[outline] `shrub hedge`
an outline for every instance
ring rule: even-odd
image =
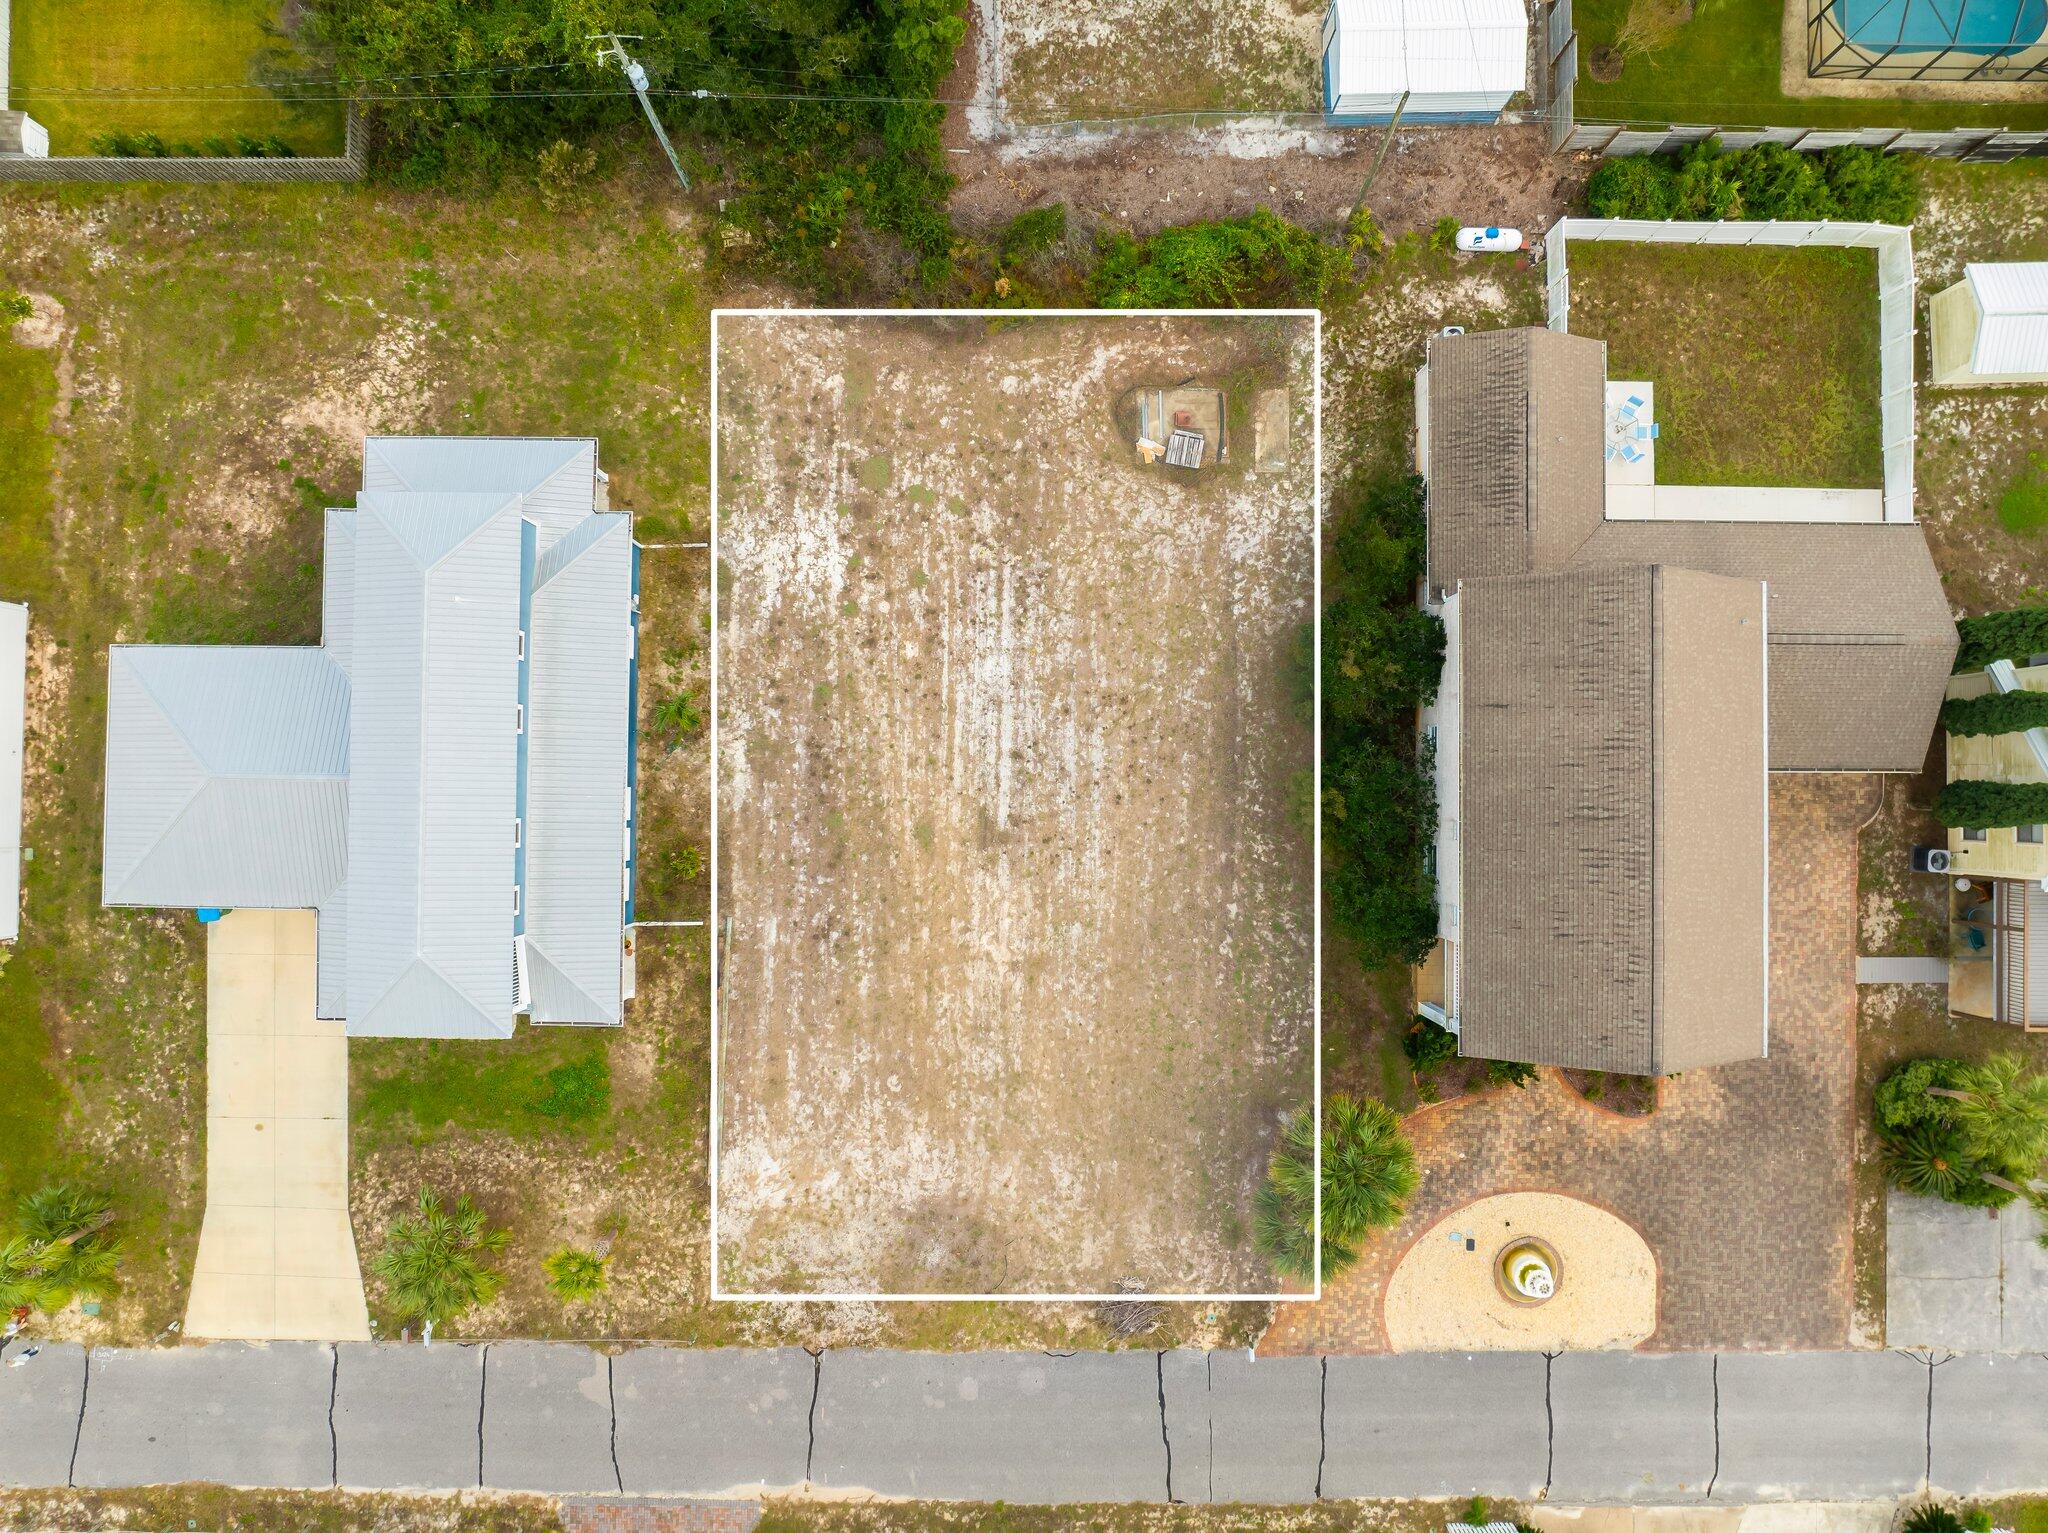
[[[1773,143],[1725,153],[1714,139],[1676,155],[1630,156],[1607,160],[1593,173],[1587,188],[1588,205],[1594,216],[1645,219],[1834,219],[1910,224],[1920,203],[1917,177],[1910,159],[1850,145],[1804,155]]]
[[[1962,619],[1958,624],[1960,644],[1955,664],[1956,672],[1981,669],[2000,658],[2023,663],[2036,653],[2048,653],[2048,608],[2025,608]]]
[[[1944,826],[1983,829],[2048,823],[2048,783],[2010,783],[1976,779],[1960,779],[1946,784],[1939,794],[1935,808],[1936,817]]]
[[[1436,940],[1436,890],[1424,859],[1438,822],[1430,758],[1415,741],[1413,709],[1435,697],[1443,648],[1442,623],[1415,605],[1423,554],[1422,483],[1417,477],[1375,480],[1339,496],[1325,569],[1323,821],[1326,904],[1334,926],[1350,940],[1366,966],[1421,962]]]
[[[1107,308],[1227,307],[1293,304],[1316,305],[1340,281],[1349,264],[1346,252],[1262,207],[1242,218],[1186,224],[1165,229],[1141,242],[1120,231],[1104,235],[1098,246],[1098,262],[1087,287],[1092,305]]]
[[[2005,734],[2048,725],[2048,693],[2022,690],[2008,693],[1990,693],[1979,697],[1951,699],[1944,703],[1941,716],[1942,727],[1948,734],[1967,737]]]

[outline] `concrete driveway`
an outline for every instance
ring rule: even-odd
[[[1996,1211],[1969,1208],[1892,1191],[1887,1201],[1887,1339],[1892,1345],[1978,1352],[2048,1353],[2048,1252],[2037,1241],[2043,1226],[2039,1214],[2024,1202]]]
[[[208,937],[207,1204],[184,1329],[188,1336],[231,1339],[368,1340],[368,1318],[347,1204],[347,1063],[342,1024],[315,1019],[315,917],[311,911],[235,910],[211,926]]]

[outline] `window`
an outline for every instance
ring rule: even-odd
[[[513,891],[512,905],[513,915],[519,915],[521,902],[521,891],[516,885]]]
[[[523,821],[515,817],[514,830],[514,846],[517,850],[523,843]]]
[[[1967,843],[1982,843],[1988,840],[1987,832],[1983,829],[1964,828],[1962,832],[1962,839]]]
[[[2017,840],[2023,844],[2041,845],[2044,839],[2044,826],[2040,824],[2018,826],[2016,832]]]
[[[1437,854],[1435,844],[1426,844],[1423,850],[1425,871],[1428,876],[1434,878],[1437,873]]]
[[[515,704],[516,733],[523,734],[524,730],[523,704]]]
[[[526,656],[526,633],[522,628],[517,634],[517,654],[519,659],[524,660]]]

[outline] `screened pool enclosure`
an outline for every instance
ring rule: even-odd
[[[2048,82],[2048,0],[1809,0],[1807,31],[1808,74],[1813,77],[1945,81]]]

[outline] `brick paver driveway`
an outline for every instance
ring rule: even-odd
[[[1630,1221],[1647,1239],[1660,1264],[1659,1324],[1650,1348],[1723,1350],[1847,1347],[1852,1308],[1851,1235],[1856,993],[1857,831],[1877,805],[1878,777],[1786,775],[1771,778],[1771,1057],[1670,1078],[1654,1116],[1630,1121],[1587,1105],[1550,1072],[1529,1086],[1423,1109],[1407,1122],[1421,1170],[1421,1184],[1400,1227],[1379,1239],[1311,1305],[1284,1305],[1259,1350],[1271,1354],[1384,1350],[1381,1298],[1391,1270],[1421,1232],[1476,1197],[1509,1190],[1549,1190],[1589,1199]]]

